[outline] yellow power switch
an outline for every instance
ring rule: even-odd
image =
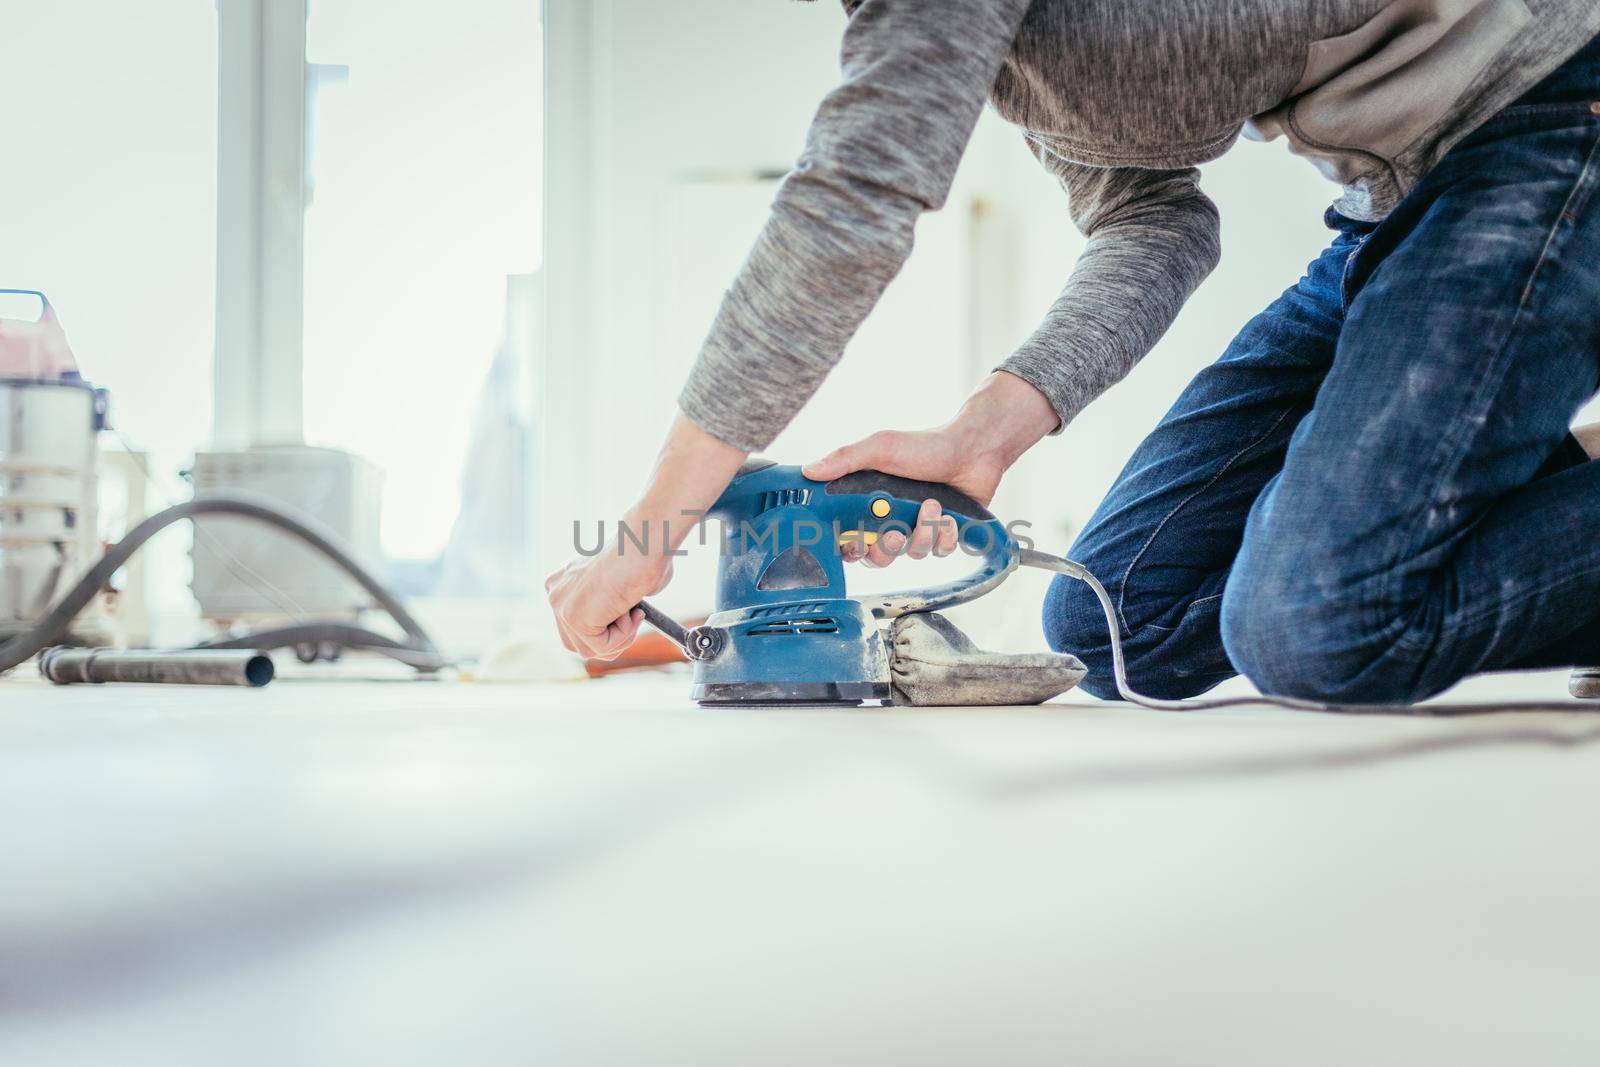
[[[873,515],[878,518],[885,518],[890,514],[891,508],[890,500],[883,498],[873,500],[870,506],[870,510]]]

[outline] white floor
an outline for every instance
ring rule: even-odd
[[[1600,715],[1550,713],[1443,719],[1337,717],[1255,710],[1184,716],[1085,702],[1029,710],[707,711],[686,704],[684,678],[659,675],[555,686],[280,681],[264,691],[48,686],[0,681],[0,1064],[244,1064],[1231,1064],[1594,1064],[1600,1055]],[[1498,683],[1525,698],[1559,695],[1560,676]]]

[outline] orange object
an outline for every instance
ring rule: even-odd
[[[586,673],[592,678],[628,670],[663,666],[667,664],[687,661],[683,651],[667,637],[653,630],[642,630],[637,640],[618,658],[611,660],[586,659],[584,664]],[[705,620],[701,619],[685,624],[689,626],[697,625]]]

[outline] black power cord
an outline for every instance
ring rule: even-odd
[[[392,618],[405,634],[404,642],[347,622],[313,621],[208,641],[196,647],[268,649],[322,643],[377,652],[428,673],[452,664],[402,603],[343,548],[334,535],[317,527],[311,520],[289,513],[270,499],[249,493],[215,492],[170,507],[143,520],[107,551],[34,627],[0,644],[0,672],[8,671],[64,638],[71,623],[113,576],[150,538],[176,522],[208,514],[230,515],[251,519],[275,528],[304,542],[345,572]]]

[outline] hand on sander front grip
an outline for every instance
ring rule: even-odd
[[[914,480],[949,485],[988,507],[1005,468],[972,449],[964,436],[948,428],[920,431],[883,431],[842,447],[801,469],[808,478],[827,482],[861,470],[874,470]],[[909,538],[896,530],[888,530],[872,544],[846,543],[840,553],[847,562],[860,561],[875,567],[887,566],[900,556],[921,559],[929,555],[948,556],[958,549],[958,530],[955,521],[944,514],[938,501],[924,500]]]

